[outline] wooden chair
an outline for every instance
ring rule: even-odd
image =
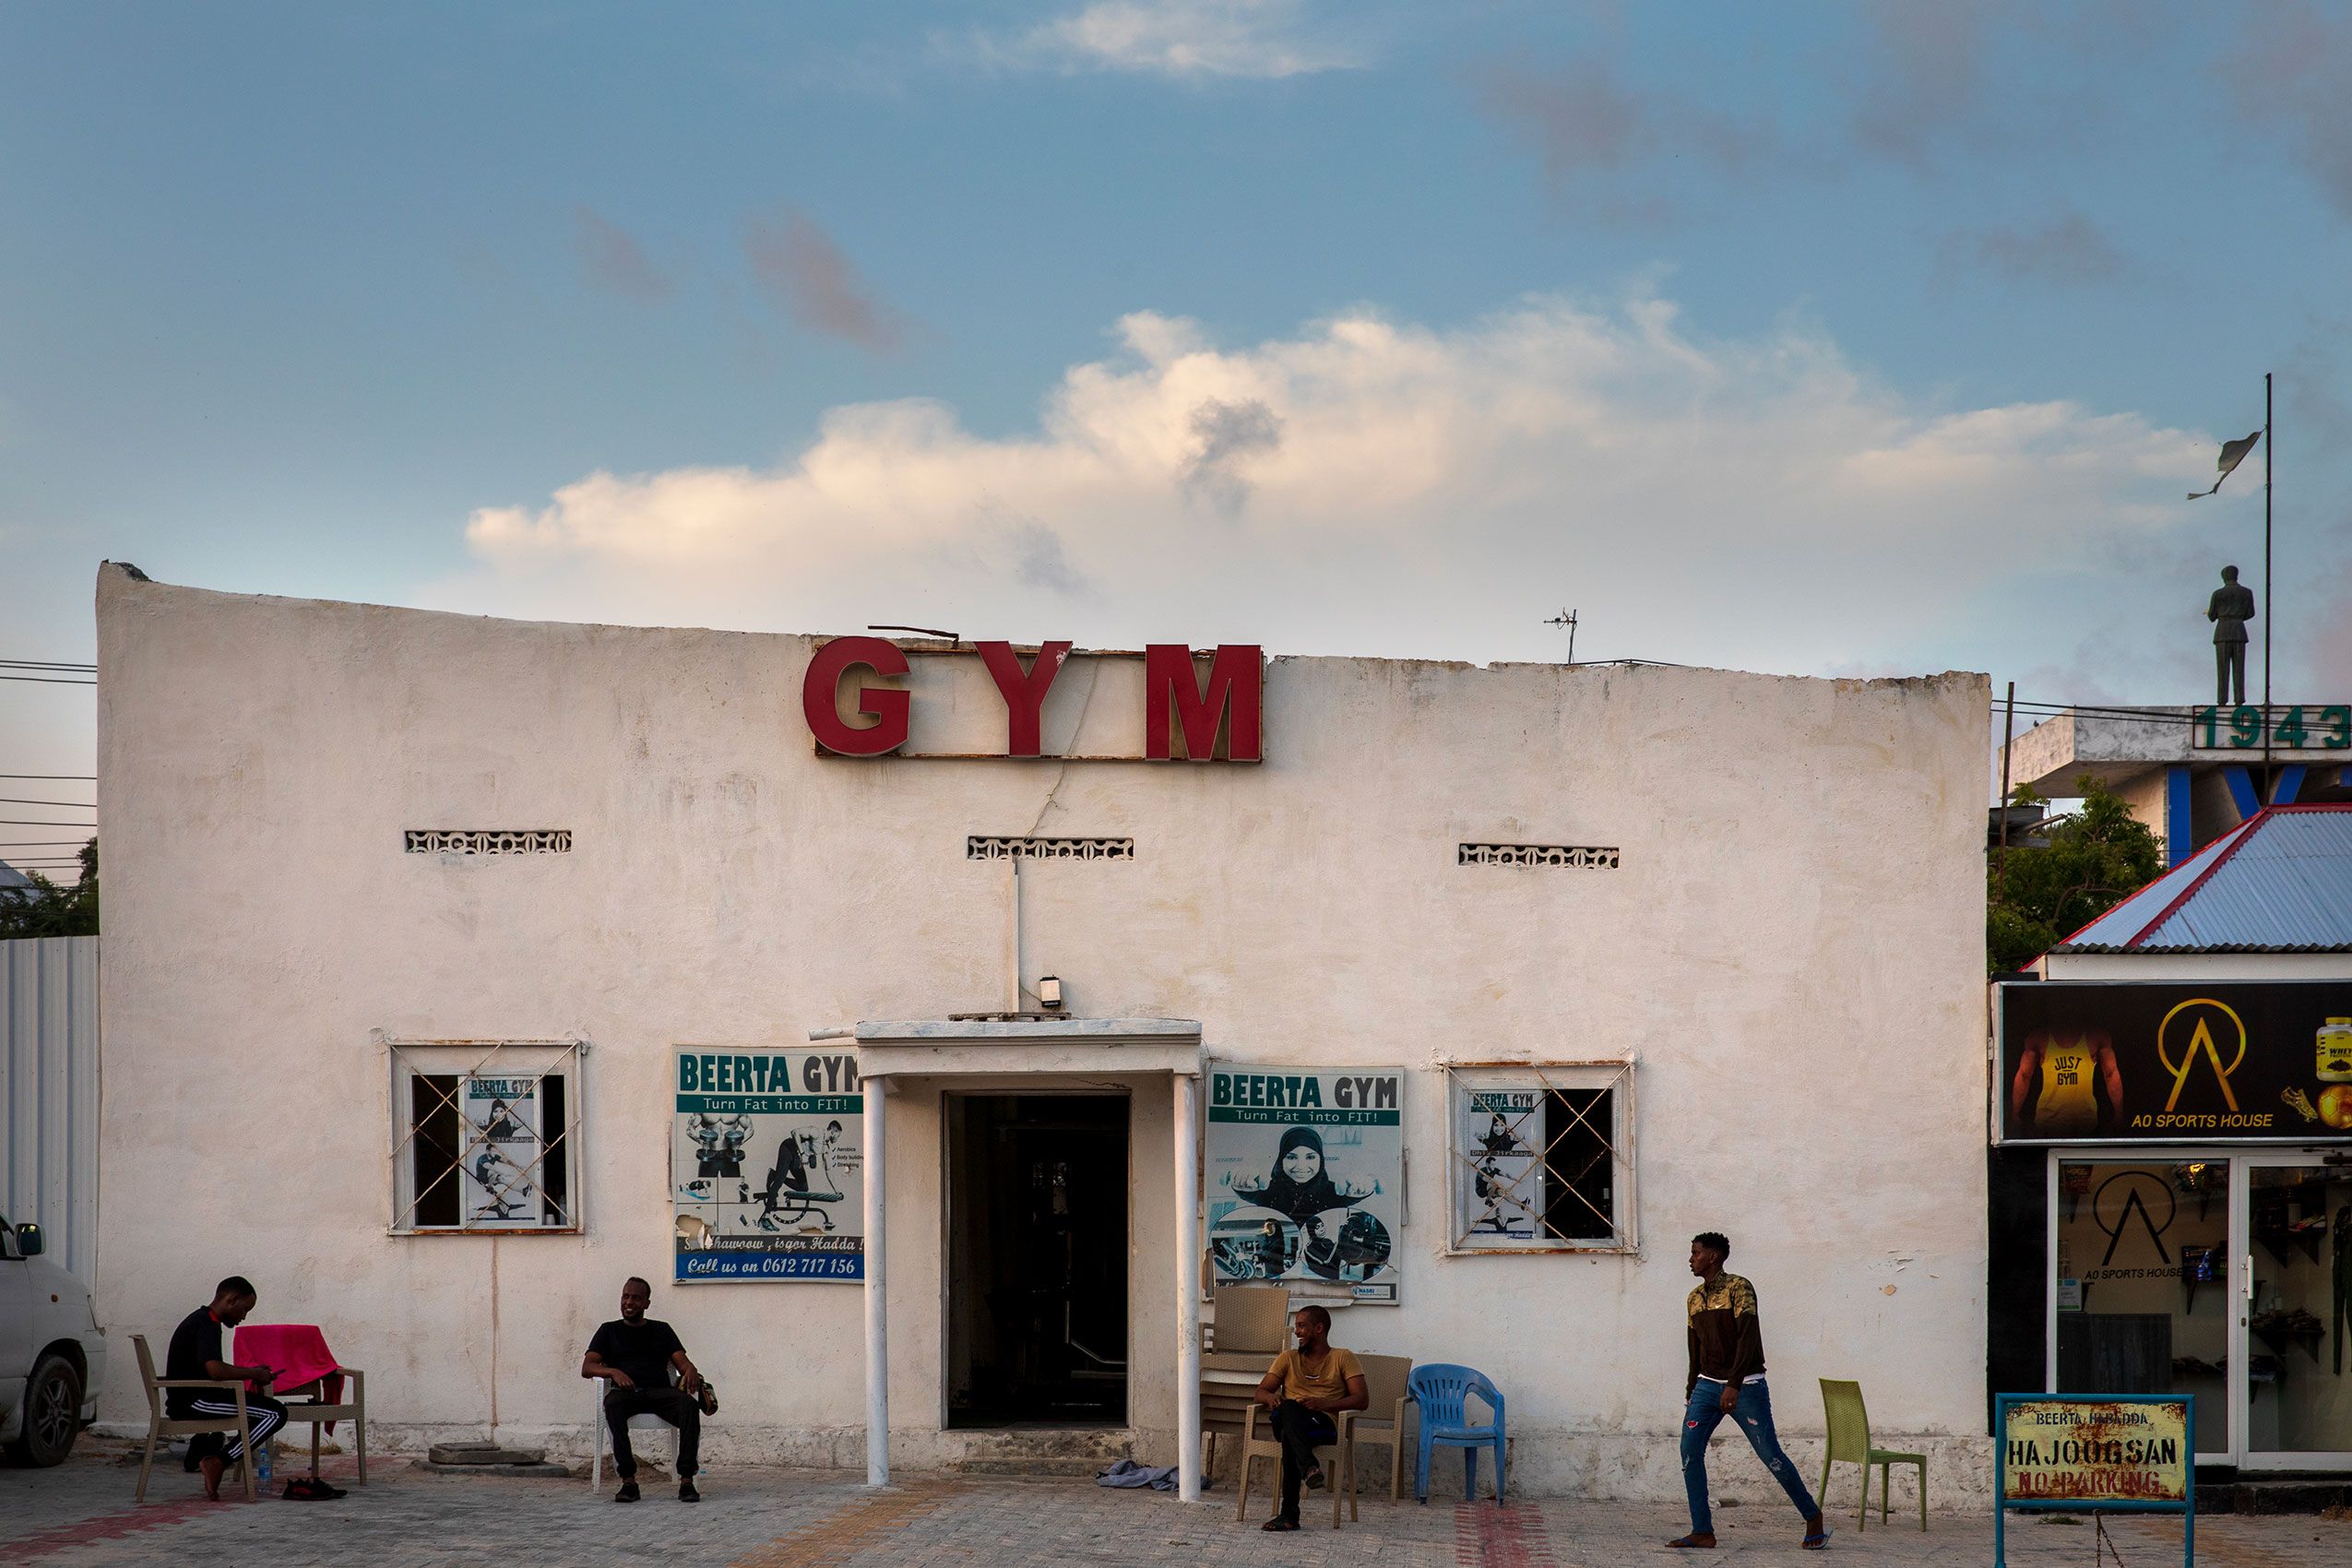
[[[1870,1467],[1876,1466],[1881,1469],[1882,1524],[1888,1523],[1891,1510],[1891,1467],[1897,1463],[1917,1467],[1918,1474],[1919,1526],[1924,1533],[1928,1528],[1926,1495],[1926,1460],[1924,1455],[1876,1449],[1871,1443],[1866,1408],[1859,1382],[1821,1379],[1827,1431],[1822,1484],[1818,1490],[1817,1506],[1827,1513],[1827,1490],[1834,1462],[1854,1462],[1861,1466],[1861,1498],[1857,1518],[1858,1533],[1866,1527]]]
[[[1366,1410],[1344,1412],[1349,1453],[1350,1520],[1356,1519],[1356,1479],[1352,1452],[1357,1443],[1387,1444],[1391,1450],[1391,1501],[1401,1502],[1406,1444],[1406,1412],[1409,1398],[1409,1378],[1414,1363],[1409,1357],[1361,1354],[1358,1358],[1365,1374],[1370,1403]]]
[[[248,1503],[255,1500],[256,1494],[244,1383],[208,1380],[166,1380],[158,1378],[146,1336],[133,1334],[132,1340],[149,1406],[149,1425],[135,1500],[143,1503],[159,1440],[232,1431],[238,1434],[244,1492]],[[218,1415],[179,1420],[166,1415],[166,1389],[189,1388],[232,1391],[237,1414],[233,1422]]]
[[[357,1485],[366,1485],[367,1472],[365,1436],[364,1372],[339,1366],[335,1371],[347,1381],[341,1403],[323,1404],[325,1378],[275,1392],[285,1406],[285,1423],[308,1422],[312,1428],[310,1473],[315,1476],[319,1473],[321,1431],[328,1422],[350,1421],[357,1463]],[[309,1397],[297,1401],[287,1396],[305,1395]]]

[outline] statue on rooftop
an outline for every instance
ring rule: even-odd
[[[2239,568],[2227,564],[2220,571],[2224,585],[2213,592],[2208,604],[2208,620],[2213,622],[2217,689],[2216,706],[2244,705],[2245,699],[2245,664],[2248,637],[2245,624],[2257,614],[2253,591],[2239,583]]]

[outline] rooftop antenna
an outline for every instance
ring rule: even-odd
[[[1545,625],[1564,626],[1569,634],[1568,664],[1574,665],[1574,648],[1577,621],[1577,614],[1574,609],[1563,609],[1560,615],[1545,620]]]

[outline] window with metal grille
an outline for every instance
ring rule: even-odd
[[[1632,1252],[1637,1249],[1633,1203],[1633,1063],[1623,1062],[1448,1066],[1448,1159],[1451,1202],[1450,1253],[1503,1252]]]
[[[586,1043],[578,1040],[411,1040],[386,1039],[391,1080],[393,1234],[549,1232],[579,1231],[580,1111]]]

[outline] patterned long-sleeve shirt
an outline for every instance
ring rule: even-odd
[[[1765,1372],[1755,1291],[1750,1280],[1723,1272],[1690,1290],[1686,1303],[1689,1365],[1685,1394],[1687,1399],[1701,1376],[1736,1387],[1745,1380]]]

